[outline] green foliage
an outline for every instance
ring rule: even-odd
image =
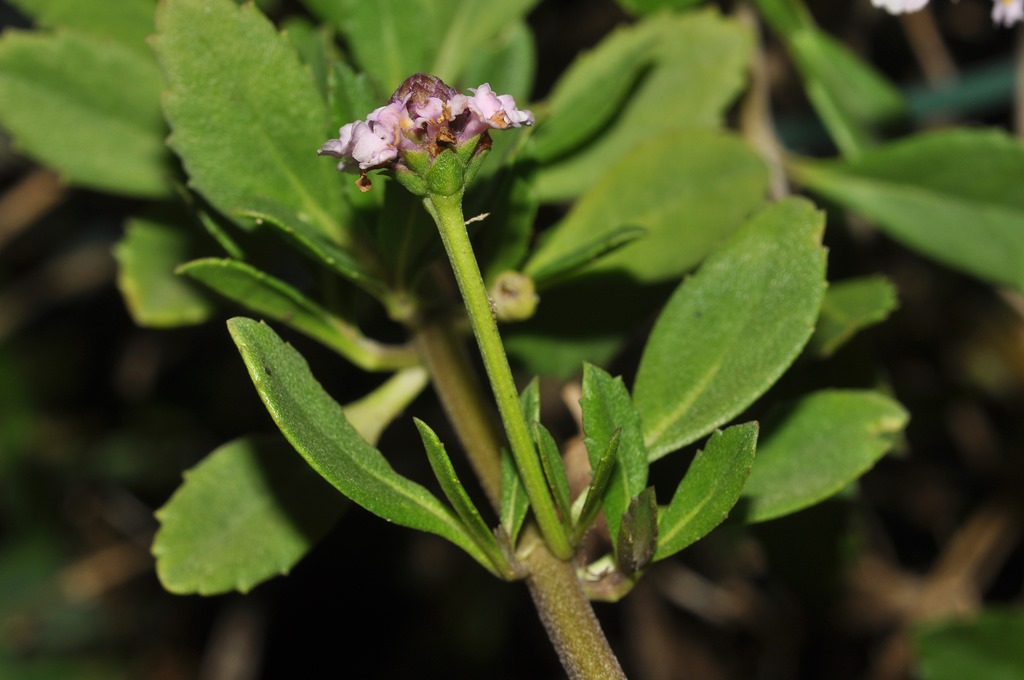
[[[229,0],[178,0],[162,4],[157,14],[157,36],[153,43],[169,84],[163,107],[172,130],[170,144],[184,162],[191,185],[224,214],[263,206],[267,200],[284,206],[319,231],[343,243],[350,241],[350,208],[345,204],[337,175],[330,163],[315,163],[315,154],[330,128],[326,106],[291,45],[253,5],[237,6]]]
[[[155,0],[121,0],[104,3],[90,3],[77,0],[10,0],[12,4],[33,17],[39,26],[51,29],[69,29],[103,39],[111,39],[152,59],[151,51],[146,43],[147,38],[153,33]],[[72,68],[80,68],[79,64]]]
[[[738,500],[750,473],[757,446],[758,423],[745,423],[712,434],[703,451],[697,452],[669,505],[660,510],[658,520],[659,541],[654,559],[659,560],[672,555],[702,538],[723,521]]]
[[[184,227],[181,220],[156,215],[146,218],[137,218],[127,221],[124,236],[115,248],[114,254],[118,262],[118,286],[134,321],[141,326],[163,328],[200,323],[209,319],[215,309],[209,299],[191,283],[174,274],[178,264],[194,255],[196,250],[196,233]]]
[[[614,378],[598,367],[585,363],[580,404],[583,414],[584,441],[595,479],[602,459],[606,456],[610,440],[617,438],[616,464],[603,500],[603,505],[610,535],[614,541],[618,535],[620,522],[632,499],[640,494],[646,486],[648,473],[647,452],[643,442],[639,416],[631,401],[629,393],[620,377]]]
[[[618,40],[622,41],[615,51],[619,64],[608,68],[610,82],[622,83],[636,68],[635,60],[629,55],[650,45],[652,64],[610,126],[584,148],[540,169],[537,185],[539,194],[544,201],[564,200],[578,196],[595,184],[608,167],[623,158],[632,156],[636,147],[645,142],[662,139],[675,132],[692,128],[711,129],[719,127],[725,110],[742,88],[753,40],[748,30],[739,24],[722,18],[711,10],[646,18],[631,28],[620,30]],[[673,167],[676,161],[685,161],[685,153],[664,167]],[[613,68],[620,72],[612,77]]]
[[[818,163],[803,160],[794,166],[795,176],[810,189],[872,220],[884,232],[915,250],[989,282],[1008,285],[1024,291],[1024,194],[1019,190],[1019,177],[1024,176],[1024,150],[1018,141],[998,130],[970,130],[960,129],[916,135],[867,152],[850,161]]]
[[[809,339],[824,295],[825,254],[820,245],[824,218],[808,201],[789,199],[764,209],[705,262],[697,274],[679,287],[659,317],[642,357],[634,387],[634,402],[640,414],[649,457],[653,461],[701,437],[740,413],[776,381]]]
[[[337,520],[346,504],[343,499],[326,483],[281,438],[246,437],[224,444],[185,474],[185,482],[156,514],[161,526],[151,548],[157,559],[157,573],[164,587],[175,593],[217,594],[234,590],[245,592],[270,577],[287,572]]]
[[[776,421],[765,426],[765,432],[753,471],[743,491],[744,519],[748,522],[757,522],[780,517],[816,504],[838,492],[862,475],[893,447],[894,440],[908,422],[908,414],[897,402],[877,392],[848,390],[823,390],[804,397],[783,411]]]
[[[65,30],[52,35],[8,30],[0,41],[0,124],[10,132],[21,151],[58,171],[67,183],[110,192],[150,198],[166,195],[174,169],[164,143],[167,129],[160,112],[161,73],[151,56],[130,48],[121,43],[88,33]]]
[[[654,556],[658,540],[658,510],[653,486],[647,488],[631,500],[621,519],[621,525],[615,543],[615,561],[619,572],[626,576],[630,576],[644,569]]]
[[[918,672],[921,680],[952,680],[968,677],[980,680],[1012,680],[1020,677],[1024,664],[1024,647],[1019,643],[1024,637],[1024,615],[1018,610],[987,609],[970,618],[930,623],[919,626],[914,636],[918,654]]]
[[[343,494],[362,507],[391,522],[442,536],[462,548],[481,564],[489,568],[491,562],[478,548],[458,517],[426,489],[397,473],[378,450],[364,440],[347,420],[341,408],[323,389],[312,375],[305,361],[297,351],[285,343],[267,325],[243,318],[235,318],[228,322],[229,329],[261,398],[283,434],[310,466]]]
[[[825,294],[817,326],[809,344],[811,351],[818,356],[827,358],[860,330],[884,321],[898,305],[895,288],[887,278],[878,275],[857,278],[831,284]]]

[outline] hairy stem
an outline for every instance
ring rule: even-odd
[[[515,385],[486,290],[469,238],[462,213],[461,194],[450,196],[431,195],[425,202],[436,222],[468,313],[513,455],[541,532],[553,553],[563,560],[569,559],[573,552],[549,491],[546,479],[518,400],[518,392]]]

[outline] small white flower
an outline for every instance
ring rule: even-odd
[[[995,0],[992,12],[992,18],[995,23],[1007,27],[1011,26],[1020,21],[1024,20],[1024,0]]]
[[[898,14],[917,11],[923,8],[928,2],[928,0],[872,0],[873,7],[881,7],[893,14]]]

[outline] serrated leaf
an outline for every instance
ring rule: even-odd
[[[809,344],[809,349],[818,356],[825,357],[833,353],[859,331],[883,321],[898,305],[895,288],[885,276],[878,275],[846,280],[831,284],[826,292],[815,332]]]
[[[268,578],[285,573],[329,530],[346,506],[345,499],[319,477],[283,440],[277,437],[243,437],[219,447],[185,475],[185,481],[156,515],[161,523],[151,550],[157,559],[157,576],[169,592],[209,595],[236,590],[245,592]]]
[[[0,123],[10,132],[19,148],[42,163],[56,169],[67,182],[88,188],[140,197],[159,197],[168,194],[173,166],[164,142],[166,128],[160,109],[161,73],[151,56],[134,51],[116,42],[68,30],[50,36],[9,30],[0,41]]]
[[[650,44],[653,48],[654,63],[637,88],[630,93],[625,107],[610,127],[579,151],[539,170],[537,187],[542,201],[556,201],[572,198],[588,190],[611,164],[634,153],[636,147],[645,142],[663,138],[675,132],[693,128],[712,129],[720,126],[725,111],[744,86],[753,39],[750,30],[737,21],[720,17],[714,10],[647,17],[625,33],[638,44]]]
[[[810,338],[825,290],[825,252],[820,244],[824,225],[823,217],[810,202],[793,197],[763,209],[705,262],[697,273],[678,288],[659,317],[642,356],[634,388],[634,404],[639,411],[650,460],[657,459],[704,436],[744,410],[779,378]]]
[[[610,537],[614,542],[617,538],[621,519],[632,499],[641,493],[646,486],[648,473],[647,452],[644,446],[639,417],[621,377],[613,377],[598,367],[585,362],[583,373],[581,405],[583,417],[584,440],[592,470],[596,471],[616,431],[620,431],[617,447],[618,464],[612,473],[612,477],[604,496],[604,509]]]
[[[1017,608],[993,608],[980,611],[967,618],[959,617],[952,620],[927,622],[919,625],[914,632],[914,640],[917,653],[917,676],[924,680],[959,680],[967,677],[988,680],[1018,680],[1024,667],[1024,647],[1019,643],[1024,637],[1024,614]]]
[[[273,25],[251,3],[239,6],[229,0],[174,0],[162,3],[157,13],[157,36],[153,43],[169,84],[163,107],[172,129],[171,144],[184,163],[192,185],[225,215],[257,205],[259,200],[276,202],[298,215],[307,215],[310,223],[343,245],[347,241],[350,212],[342,197],[350,183],[341,181],[333,164],[314,156],[330,128],[326,104],[287,39],[279,35]]]
[[[633,148],[630,154],[613,165],[574,206],[563,221],[551,228],[523,270],[530,276],[576,254],[582,245],[611,237],[624,227],[643,228],[647,235],[585,267],[581,273],[627,273],[639,282],[657,282],[677,277],[695,266],[711,249],[731,233],[763,202],[768,186],[768,173],[762,161],[739,139],[721,133],[693,130],[669,134]]]
[[[810,189],[870,219],[887,234],[919,252],[992,283],[1009,285],[1024,291],[1024,192],[1020,191],[1018,178],[1024,175],[1024,150],[1019,141],[998,130],[958,130],[919,134],[866,152],[852,161],[827,163],[798,162],[793,168],[796,179]]]
[[[479,547],[490,559],[489,570],[497,576],[511,580],[514,576],[512,568],[500,549],[497,541],[459,479],[442,442],[428,425],[422,421],[414,418],[414,422],[422,440],[432,469],[446,497],[452,505],[462,522],[465,529]]]
[[[252,320],[239,317],[229,320],[228,327],[260,396],[278,427],[309,465],[343,494],[359,505],[382,518],[400,525],[433,533],[447,539],[464,550],[482,564],[487,564],[487,558],[476,546],[456,516],[425,488],[397,473],[378,450],[362,439],[346,418],[341,408],[324,390],[312,375],[306,362],[296,350],[282,341],[270,327]]]
[[[305,0],[305,4],[340,30],[362,70],[370,74],[381,94],[389,94],[409,76],[418,72],[431,73],[454,85],[466,66],[502,29],[525,15],[537,0],[512,0],[500,3],[478,2],[474,0],[377,0],[371,4],[352,0]]]
[[[214,304],[194,284],[176,275],[174,270],[179,264],[195,255],[195,233],[178,220],[155,216],[133,218],[127,222],[124,235],[115,246],[114,255],[118,263],[117,283],[132,319],[141,327],[166,328],[203,323],[213,314]]]
[[[659,540],[658,509],[653,487],[648,487],[630,501],[626,511],[621,517],[620,530],[616,540],[615,560],[619,571],[627,576],[637,573],[647,566],[655,555]]]
[[[877,392],[852,390],[824,390],[804,397],[786,410],[780,422],[773,427],[767,426],[753,471],[743,491],[745,521],[752,523],[777,518],[811,506],[840,491],[863,474],[892,447],[894,438],[906,425],[909,415],[897,402]]]
[[[736,503],[750,474],[758,439],[758,423],[752,422],[731,427],[713,434],[702,451],[698,451],[668,506],[662,508],[659,514],[659,540],[655,560],[663,559],[682,550],[706,535],[723,521]]]
[[[594,49],[582,52],[559,79],[547,101],[544,116],[530,140],[529,156],[541,163],[549,163],[561,155],[571,151],[609,126],[613,117],[624,104],[626,98],[652,60],[653,44],[640,36],[635,29],[622,27],[607,36]]]

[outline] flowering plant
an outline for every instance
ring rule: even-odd
[[[776,529],[785,535],[783,553],[800,555],[854,533],[798,528],[802,512],[820,504],[856,513],[857,481],[894,448],[919,456],[897,372],[879,369],[868,332],[897,311],[897,285],[882,272],[887,251],[911,252],[916,266],[1000,288],[1013,301],[1024,286],[1024,149],[1005,130],[962,127],[916,132],[954,113],[929,111],[823,28],[801,0],[758,0],[730,15],[690,0],[619,0],[632,17],[575,58],[539,100],[537,50],[529,24],[558,3],[430,0],[378,3],[337,0],[242,4],[227,0],[161,0],[112,3],[96,14],[75,3],[15,0],[38,30],[10,30],[0,41],[0,121],[27,158],[56,170],[68,185],[118,197],[118,210],[131,215],[115,249],[118,285],[134,322],[152,328],[196,326],[241,308],[226,324],[240,367],[264,407],[161,497],[152,549],[159,582],[174,594],[246,592],[294,568],[320,592],[392,591],[372,578],[395,561],[423,580],[442,562],[453,564],[442,603],[470,607],[478,573],[524,585],[562,666],[572,678],[614,678],[644,667],[642,659],[616,656],[639,626],[608,640],[591,603],[669,596],[659,573],[678,576],[708,554],[756,582]],[[381,548],[394,533],[379,521],[355,538],[332,528],[350,505],[429,536],[394,561]],[[789,64],[814,120],[772,109],[767,50]],[[384,661],[346,649],[357,675],[433,675],[427,652]],[[891,616],[900,636],[913,628],[924,665],[945,638],[906,612]],[[404,615],[373,603],[409,649],[440,631],[402,628]],[[332,578],[309,578],[302,561],[323,538]],[[991,17],[1006,28],[1022,20],[1022,0],[995,0]],[[871,0],[892,13],[931,11],[926,0]],[[304,630],[306,646],[331,648],[339,635]],[[679,601],[709,621],[723,620],[702,610],[691,590]],[[290,659],[289,674],[318,675],[300,659]],[[775,43],[761,45],[753,23],[773,32]],[[869,21],[895,23],[863,2]],[[345,608],[322,603],[324,620]],[[234,392],[218,406],[245,404]]]

